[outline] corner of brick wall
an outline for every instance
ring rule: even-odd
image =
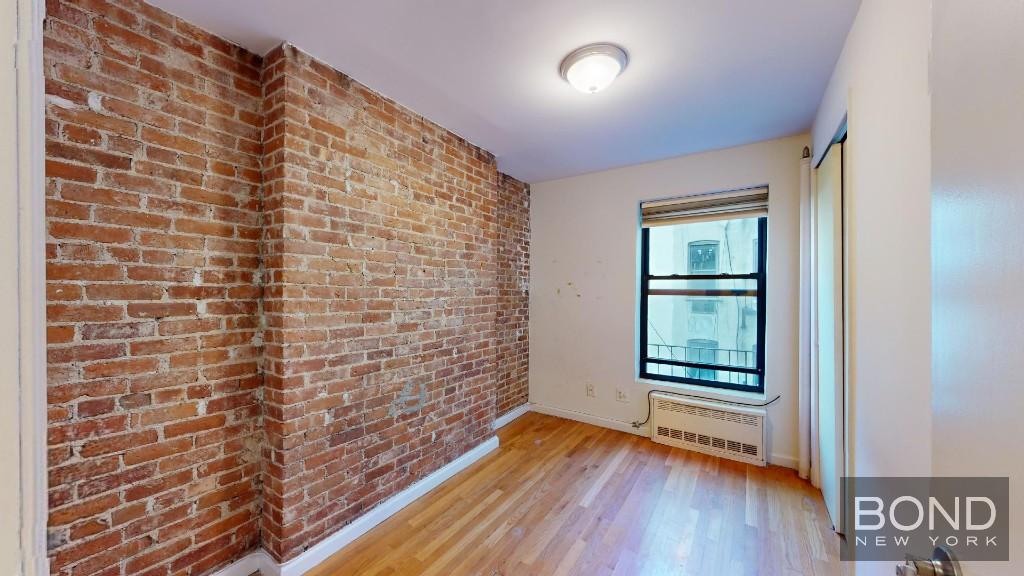
[[[157,9],[133,0],[54,0],[48,3],[45,44],[47,159],[50,553],[54,575],[204,574],[262,544],[278,560],[289,559],[489,437],[493,418],[527,401],[529,230],[529,187],[499,172],[493,156],[286,44],[260,58]]]
[[[501,174],[499,190],[498,221],[499,235],[497,251],[498,263],[498,292],[499,302],[496,314],[499,341],[496,361],[499,372],[496,406],[496,413],[499,417],[529,402],[528,374],[529,338],[530,221],[530,192],[529,185]]]
[[[266,308],[267,312],[265,546],[278,560],[287,560],[490,437],[499,406],[526,402],[529,210],[527,186],[498,172],[495,157],[287,44],[267,55],[264,75],[268,117],[265,131],[264,186],[268,220]]]

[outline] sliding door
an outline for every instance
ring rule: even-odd
[[[832,145],[816,172],[816,247],[817,269],[816,285],[817,327],[817,360],[819,454],[821,486],[825,502],[833,524],[838,530],[841,525],[840,479],[845,473],[844,371],[843,308],[843,144],[838,142]]]

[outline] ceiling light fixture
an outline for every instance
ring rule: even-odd
[[[625,68],[628,62],[628,56],[622,48],[613,44],[605,43],[598,43],[585,46],[575,50],[564,58],[560,66],[560,74],[568,83],[581,92],[592,94],[607,88]]]

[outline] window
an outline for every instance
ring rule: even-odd
[[[711,241],[703,240],[689,243],[688,260],[689,274],[718,274],[718,241]]]
[[[685,357],[686,360],[697,363],[714,363],[716,359],[715,356],[715,351],[719,349],[719,344],[716,340],[696,339],[688,339]],[[708,381],[715,381],[717,376],[713,370],[697,368],[686,368],[686,377]]]
[[[691,313],[696,314],[717,315],[717,310],[718,300],[709,298],[694,298],[691,302]]]
[[[692,218],[677,214],[663,222],[650,222],[646,204],[642,237],[640,359],[639,374],[644,378],[758,392],[764,392],[765,283],[766,210],[725,213],[720,216]]]

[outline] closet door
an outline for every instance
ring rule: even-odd
[[[843,143],[834,143],[816,171],[816,248],[817,264],[816,291],[817,321],[819,457],[822,493],[834,527],[838,530],[841,526],[840,479],[845,473],[844,371],[843,310],[843,220],[842,216],[843,196]]]

